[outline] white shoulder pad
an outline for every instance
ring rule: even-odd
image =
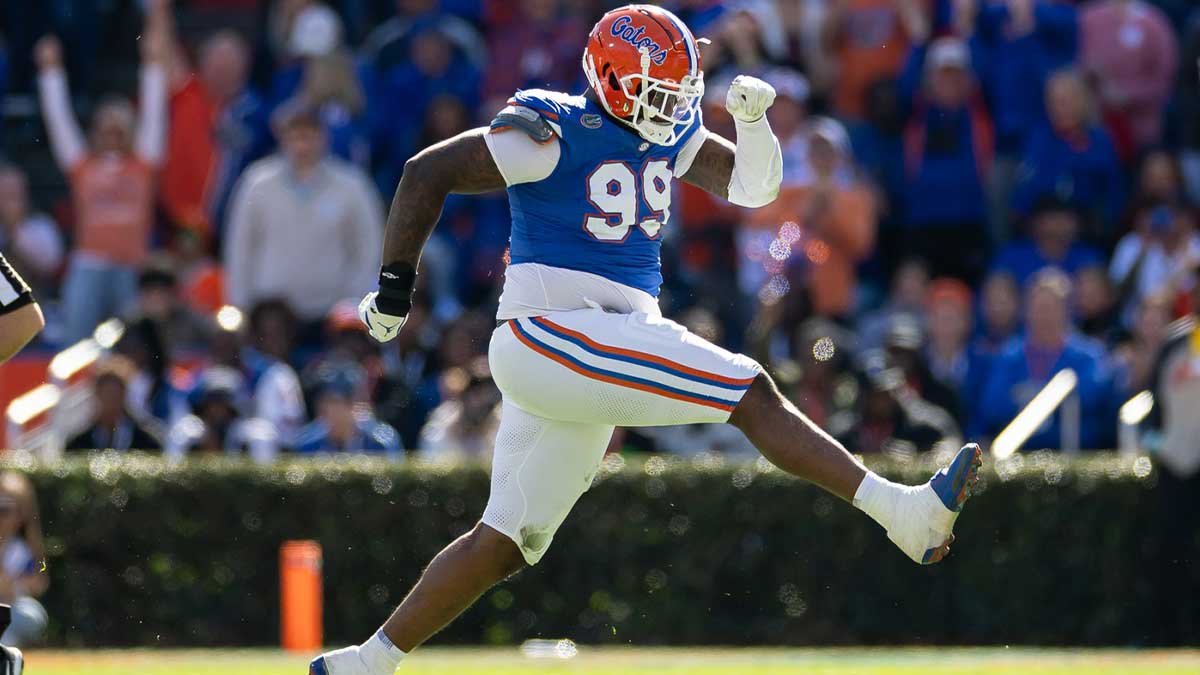
[[[493,127],[484,137],[496,165],[508,186],[539,181],[545,179],[553,172],[559,161],[561,154],[561,149],[558,138],[552,135],[546,142],[539,142],[524,133],[514,132],[512,128],[497,128]]]

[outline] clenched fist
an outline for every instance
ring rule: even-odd
[[[381,312],[376,306],[377,291],[366,294],[358,308],[359,319],[367,326],[369,335],[381,343],[390,341],[396,337],[406,320],[406,316],[395,316]]]
[[[776,93],[773,87],[765,81],[751,76],[739,75],[730,84],[727,95],[726,107],[729,113],[738,121],[747,123],[759,121],[776,98]]]

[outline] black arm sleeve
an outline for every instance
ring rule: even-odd
[[[7,314],[34,302],[30,288],[9,264],[0,253],[0,315]]]

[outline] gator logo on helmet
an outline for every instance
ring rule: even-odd
[[[645,31],[645,26],[632,27],[632,19],[628,16],[620,16],[613,24],[610,30],[612,35],[632,45],[638,49],[646,49],[652,62],[657,65],[664,65],[667,55],[667,50],[652,39],[644,35]]]

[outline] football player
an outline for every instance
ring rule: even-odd
[[[35,301],[28,286],[0,254],[0,365],[14,355],[44,328],[44,319],[40,308]]]
[[[661,316],[656,298],[662,281],[659,256],[663,226],[670,220],[672,180],[679,178],[741,206],[760,207],[775,199],[782,177],[781,150],[764,115],[776,93],[764,81],[741,75],[729,85],[726,106],[736,123],[736,144],[706,130],[699,115],[704,86],[697,41],[676,15],[655,6],[632,5],[606,13],[591,31],[582,59],[589,87],[582,96],[537,90],[519,91],[490,124],[429,147],[408,161],[389,213],[378,291],[364,297],[359,314],[376,340],[389,341],[403,328],[422,247],[437,222],[446,196],[507,189],[512,217],[511,256],[489,351],[492,374],[503,395],[502,416],[495,444],[489,501],[478,525],[440,552],[383,627],[362,645],[326,653],[310,663],[311,675],[389,675],[407,653],[446,625],[491,586],[544,556],[560,524],[597,473],[614,427],[728,422],[736,426],[778,467],[813,482],[867,512],[910,559],[923,564],[938,562],[948,551],[953,523],[976,478],[981,455],[977,446],[965,446],[950,465],[922,486],[902,486],[876,476],[789,403],[755,361],[719,348]]]

